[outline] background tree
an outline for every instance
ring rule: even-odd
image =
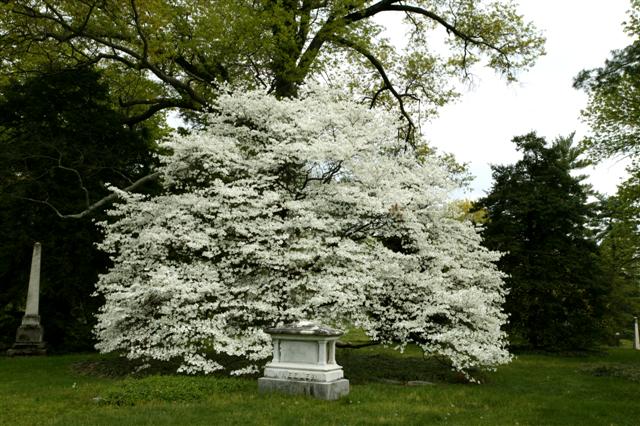
[[[418,0],[407,2],[396,0],[289,0],[149,1],[125,0],[6,0],[0,7],[0,48],[5,56],[3,74],[27,74],[40,71],[53,60],[71,64],[99,64],[108,75],[129,123],[139,122],[166,108],[178,108],[184,111],[199,111],[211,103],[223,83],[240,88],[262,87],[280,97],[294,97],[303,81],[324,77],[344,88],[355,88],[372,105],[395,101],[406,121],[405,137],[411,139],[414,128],[411,109],[430,113],[455,95],[447,81],[452,74],[467,75],[470,66],[482,59],[509,79],[514,79],[517,71],[529,67],[542,52],[543,38],[517,12],[511,2],[472,0]],[[404,14],[410,29],[408,51],[399,54],[387,40],[380,37],[381,28],[372,19],[383,14]],[[443,58],[429,50],[429,40],[435,27],[445,31],[451,56]]]
[[[506,253],[499,262],[499,268],[509,276],[505,280],[509,290],[504,307],[511,317],[507,328],[513,343],[551,350],[589,348],[601,336],[606,312],[608,287],[600,268],[597,245],[587,226],[594,213],[592,206],[587,203],[587,189],[581,184],[582,176],[574,176],[570,173],[584,165],[577,159],[580,151],[572,146],[572,137],[557,139],[549,148],[543,139],[532,133],[512,139],[524,157],[514,165],[493,166],[494,185],[488,195],[478,201],[477,206],[487,211],[488,219],[483,235],[486,247]]]
[[[575,79],[574,86],[586,91],[589,96],[589,104],[582,114],[591,129],[591,134],[584,142],[589,154],[596,160],[618,156],[627,156],[638,159],[640,155],[640,39],[640,1],[632,0],[628,20],[625,24],[625,30],[634,40],[630,45],[622,49],[613,51],[603,67],[582,71]]]
[[[586,91],[589,96],[589,104],[582,114],[592,130],[590,135],[582,142],[591,158],[598,161],[608,158],[626,158],[632,160],[627,168],[630,177],[618,187],[618,193],[604,201],[602,214],[604,226],[601,236],[601,248],[606,270],[613,287],[615,317],[612,326],[616,331],[631,330],[632,315],[638,315],[640,311],[637,301],[639,288],[638,273],[638,254],[640,250],[639,206],[640,194],[639,188],[640,172],[640,1],[632,0],[625,31],[634,39],[630,45],[622,49],[613,51],[602,67],[583,71],[575,78],[575,86]]]
[[[107,184],[129,187],[138,179],[149,174],[153,163],[151,139],[160,129],[140,126],[134,129],[123,126],[121,116],[112,109],[108,89],[100,80],[101,74],[90,69],[63,70],[23,82],[12,82],[0,88],[0,224],[0,325],[3,344],[11,344],[24,309],[32,245],[37,240],[43,244],[41,299],[40,307],[47,340],[53,349],[75,350],[93,348],[91,332],[100,300],[91,296],[99,272],[107,266],[107,258],[93,246],[101,237],[90,219],[81,214],[74,222],[60,221],[69,212],[96,210],[95,202],[110,194]]]
[[[632,177],[620,186],[616,195],[607,198],[602,201],[600,224],[601,230],[599,235],[601,256],[603,263],[603,268],[612,289],[612,294],[609,308],[611,315],[609,327],[613,336],[619,335],[626,338],[633,339],[632,332],[633,317],[638,315],[640,311],[640,235],[638,231],[640,224],[640,186],[637,178]]]
[[[476,204],[472,200],[465,199],[457,201],[454,205],[459,209],[458,219],[468,221],[476,225],[482,225],[486,223],[488,219],[486,211],[482,208],[478,208]]]

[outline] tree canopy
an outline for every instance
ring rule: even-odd
[[[571,175],[582,166],[579,156],[581,151],[572,146],[572,137],[558,139],[549,147],[543,139],[531,133],[512,139],[524,157],[514,165],[492,166],[494,183],[488,195],[477,202],[477,208],[485,209],[488,219],[483,234],[486,247],[505,253],[498,263],[500,270],[509,275],[505,280],[509,292],[506,299],[505,308],[510,317],[507,329],[514,344],[525,344],[536,348],[573,350],[587,348],[597,342],[603,327],[609,290],[600,267],[596,242],[588,227],[595,212],[587,202],[587,191],[580,181],[585,177]]]
[[[484,58],[489,66],[511,79],[521,70],[530,66],[543,51],[543,39],[509,1],[457,0],[417,0],[409,2],[394,0],[219,0],[214,2],[202,0],[56,0],[4,0],[0,6],[0,48],[3,52],[2,71],[3,76],[38,73],[51,64],[62,62],[70,66],[91,63],[103,68],[129,123],[137,123],[166,108],[178,108],[184,111],[198,111],[210,106],[220,88],[227,83],[237,88],[263,88],[279,97],[293,97],[305,80],[324,78],[332,84],[351,89],[366,98],[371,105],[392,101],[396,103],[409,124],[405,136],[410,137],[413,131],[412,110],[429,114],[455,95],[445,77],[455,74],[467,75],[470,66]],[[373,19],[385,14],[402,14],[410,29],[408,51],[400,52],[380,36],[381,28]],[[441,28],[451,55],[441,58],[429,45],[435,28]]]
[[[584,70],[575,78],[574,86],[585,90],[589,96],[589,103],[583,114],[593,133],[584,141],[591,154],[597,160],[615,156],[628,156],[640,159],[640,9],[640,2],[633,0],[631,4],[632,8],[629,12],[629,18],[625,25],[625,30],[634,40],[630,45],[622,49],[612,51],[610,58],[606,60],[604,66],[589,70]]]

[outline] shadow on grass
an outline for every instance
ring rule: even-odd
[[[353,384],[382,383],[394,385],[424,385],[440,383],[468,383],[467,379],[460,373],[452,370],[449,364],[443,360],[435,357],[426,358],[418,356],[406,355],[395,353],[381,353],[373,350],[363,351],[355,349],[341,349],[336,352],[337,363],[343,367],[345,376]],[[97,377],[116,378],[141,378],[160,375],[174,376],[181,375],[176,372],[180,364],[177,360],[172,362],[151,361],[147,363],[137,360],[130,360],[113,353],[89,360],[73,363],[72,370],[76,373]],[[245,367],[247,363],[243,358],[217,355],[214,359],[228,369],[216,372],[211,376],[218,377],[229,377],[229,371]],[[263,365],[260,365],[260,373],[238,377],[253,380],[262,376]],[[482,372],[473,372],[474,377],[484,379]]]
[[[589,365],[581,368],[580,371],[597,377],[615,377],[624,379],[635,382],[640,382],[640,366],[617,363],[596,363],[598,364]]]
[[[362,384],[379,382],[388,384],[407,385],[417,385],[433,383],[468,383],[467,379],[460,373],[452,370],[450,364],[443,360],[436,357],[403,356],[396,354],[368,353],[355,350],[340,350],[336,355],[338,363],[343,366],[346,376],[352,384]],[[482,376],[481,372],[473,372],[474,377]]]
[[[181,374],[176,372],[181,364],[179,360],[167,361],[150,360],[146,361],[138,360],[130,360],[125,357],[115,353],[102,355],[98,358],[74,363],[71,368],[76,373],[89,376],[109,378],[141,378],[160,375],[187,376],[187,374]],[[228,368],[214,373],[209,376],[220,377],[230,377],[229,372],[234,370],[244,368],[250,364],[244,358],[222,355],[216,355],[213,359]],[[254,379],[261,376],[257,374],[240,376],[238,377]]]
[[[597,356],[604,357],[608,355],[607,348],[598,348],[574,350],[562,350],[538,349],[525,346],[513,346],[508,349],[511,353],[517,356],[522,355],[535,355],[566,358],[584,358]]]

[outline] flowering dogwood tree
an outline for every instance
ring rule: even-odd
[[[241,356],[255,364],[271,355],[270,339],[262,328],[304,319],[361,327],[372,340],[402,348],[412,342],[427,352],[448,356],[455,368],[465,373],[472,367],[492,368],[511,359],[505,348],[502,277],[494,264],[499,255],[481,247],[479,235],[471,224],[456,220],[446,196],[457,185],[437,157],[417,158],[413,151],[407,152],[395,136],[396,124],[387,113],[368,109],[326,93],[308,93],[300,99],[281,100],[254,92],[222,96],[218,101],[219,114],[209,117],[208,129],[185,136],[176,135],[164,145],[170,154],[162,157],[163,195],[151,197],[121,192],[122,201],[110,213],[114,220],[103,225],[106,235],[101,247],[112,254],[113,268],[100,278],[97,291],[107,299],[99,315],[97,333],[100,351],[123,351],[131,358],[168,360],[181,359],[181,372],[209,372],[224,368],[210,354]],[[231,372],[239,374],[255,371],[256,365]]]

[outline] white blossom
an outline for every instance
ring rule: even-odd
[[[255,364],[271,355],[271,345],[264,328],[307,318],[335,325],[362,327],[372,339],[401,348],[414,342],[427,353],[449,356],[455,368],[465,373],[473,367],[490,368],[510,361],[502,326],[507,319],[501,308],[504,297],[502,277],[494,264],[499,254],[485,250],[473,225],[456,220],[447,196],[456,185],[437,157],[418,159],[396,139],[396,124],[386,112],[368,109],[326,93],[307,93],[302,99],[280,100],[255,92],[220,96],[217,107],[222,112],[209,118],[208,129],[185,136],[175,135],[162,146],[169,154],[162,157],[163,194],[151,197],[122,193],[123,200],[109,212],[113,220],[103,223],[105,238],[100,247],[112,255],[113,267],[98,280],[97,292],[105,297],[96,330],[100,351],[123,351],[131,358],[168,360],[181,359],[180,371],[209,373],[226,367],[214,360],[214,353],[243,357],[253,364],[232,372],[236,375],[255,371]]]

